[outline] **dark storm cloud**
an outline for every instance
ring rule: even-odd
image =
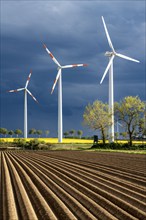
[[[114,68],[115,100],[118,101],[125,96],[130,95],[138,95],[143,101],[145,97],[144,91],[145,87],[145,1],[139,1],[103,1],[5,1],[1,1],[1,20],[1,107],[1,126],[9,128],[23,127],[23,93],[14,94],[6,93],[6,90],[18,88],[24,86],[31,68],[33,72],[29,86],[30,90],[40,103],[38,107],[30,97],[28,97],[28,102],[29,128],[34,127],[42,129],[50,129],[52,134],[56,134],[57,126],[57,100],[58,88],[56,87],[52,96],[50,92],[57,73],[57,68],[43,47],[44,42],[56,58],[62,65],[78,63],[88,63],[89,67],[83,68],[84,67],[63,70],[63,103],[64,129],[84,129],[81,127],[83,110],[87,104],[97,99],[108,102],[108,74],[101,86],[99,83],[108,62],[108,58],[104,56],[105,51],[110,50],[105,34],[101,18],[103,14],[114,46],[118,52],[134,58],[140,60],[140,64],[116,58],[114,61]],[[19,113],[15,114],[17,109],[19,109]]]

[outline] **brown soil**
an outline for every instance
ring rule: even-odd
[[[27,151],[8,151],[0,152],[0,170],[1,168],[0,183],[1,194],[0,201],[1,205],[0,210],[0,220],[15,220],[20,219],[29,220],[33,220],[37,219],[42,220],[75,220],[98,220],[114,220],[119,219],[123,220],[146,219],[146,159],[145,155],[132,154],[112,153],[78,152],[80,151]]]

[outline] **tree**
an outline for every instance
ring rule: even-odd
[[[108,104],[104,104],[104,103],[98,100],[96,100],[92,105],[90,104],[87,105],[85,109],[85,111],[83,115],[83,124],[94,130],[100,130],[103,142],[105,144],[106,135],[107,129],[111,124],[111,114],[109,112],[108,108]]]
[[[69,132],[65,132],[63,133],[65,137],[66,139],[69,134]]]
[[[18,136],[23,134],[23,133],[20,129],[16,129],[14,132],[16,134],[17,138]]]
[[[132,137],[139,123],[139,121],[141,117],[142,112],[144,112],[144,102],[141,101],[138,96],[134,97],[130,96],[126,97],[120,102],[118,103],[115,103],[115,111],[118,116],[119,120],[123,121],[124,124],[126,128],[129,138],[129,145],[132,146]]]
[[[121,132],[121,134],[125,139],[127,136],[127,132]]]
[[[75,133],[75,130],[73,129],[68,132],[73,136],[71,137],[73,137]]]
[[[82,130],[78,130],[77,133],[77,135],[79,136],[80,140],[83,133],[83,131]]]
[[[143,133],[143,136],[146,136],[146,128]]]
[[[49,135],[50,131],[48,130],[45,131],[46,137]]]
[[[36,134],[36,129],[33,128],[29,130],[29,134],[32,135]]]
[[[138,127],[138,133],[141,134],[144,132],[144,118],[140,118],[139,120]]]
[[[36,130],[36,135],[37,133],[39,137],[39,139],[42,134],[42,130]]]
[[[6,137],[6,136],[8,132],[6,128],[0,128],[0,134],[1,134]]]
[[[11,139],[13,134],[14,134],[13,130],[9,130],[11,131],[8,131],[8,134],[10,135]]]
[[[115,132],[115,136],[116,142],[119,136],[119,132]]]

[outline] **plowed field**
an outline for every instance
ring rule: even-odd
[[[123,220],[127,220],[146,219],[146,159],[145,155],[110,153],[81,152],[77,151],[39,151],[41,152],[21,151],[0,152],[0,168],[1,172],[0,179],[0,185],[1,195],[0,200],[1,208],[0,206],[1,219],[6,220],[15,220],[19,219],[28,220],[58,220],[99,220],[114,220],[118,219]]]

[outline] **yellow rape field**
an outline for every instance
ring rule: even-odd
[[[70,144],[75,143],[81,143],[85,144],[83,143],[88,144],[93,143],[93,140],[77,139],[72,139],[64,138],[62,143],[68,143],[66,144],[72,143]],[[40,141],[43,141],[47,143],[58,143],[58,138],[34,138]],[[20,138],[0,138],[1,141],[9,142],[13,142],[15,139],[19,139]],[[25,140],[29,141],[35,139],[33,138],[28,138]],[[23,138],[22,138],[21,139],[25,139]]]
[[[84,139],[74,139],[64,138],[62,143],[65,144],[93,144],[93,140],[89,139],[90,140]],[[58,143],[58,138],[36,138],[40,141],[43,141],[47,143],[54,143],[54,144]],[[0,138],[0,141],[11,142],[13,142],[15,138]],[[136,141],[133,141],[133,144],[146,144],[146,140],[138,141],[134,140]],[[119,141],[114,141],[122,144],[127,143],[127,140],[117,140]],[[35,138],[27,138],[27,141],[33,140]],[[102,143],[102,140],[99,140],[99,143]],[[105,142],[108,143],[108,141]],[[22,137],[21,139],[23,139]]]

